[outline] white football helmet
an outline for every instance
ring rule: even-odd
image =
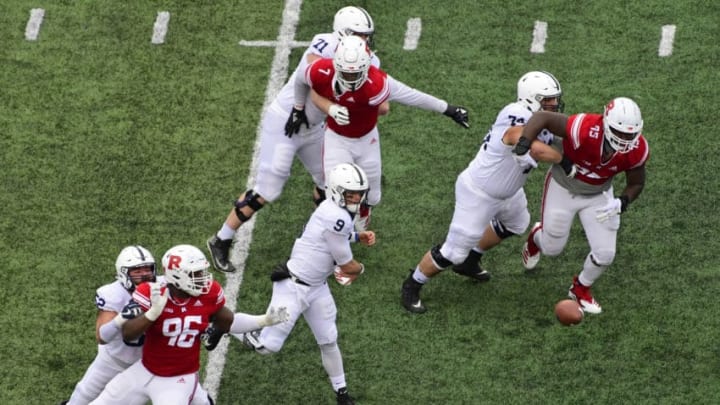
[[[564,105],[561,100],[562,92],[560,84],[556,78],[552,74],[542,71],[531,71],[522,76],[519,80],[517,86],[517,99],[522,103],[532,112],[536,112],[542,110],[542,101],[547,98],[558,98],[558,106],[554,111],[562,111]]]
[[[637,147],[638,134],[639,136],[642,130],[643,124],[640,108],[632,99],[624,97],[619,97],[614,99],[609,103],[605,107],[603,118],[604,130],[605,139],[614,150],[621,153],[625,153]]]
[[[364,171],[360,167],[353,163],[343,163],[336,166],[329,172],[326,187],[326,193],[332,201],[340,207],[344,208],[353,214],[357,213],[362,203],[365,201],[369,187],[367,177]],[[347,191],[353,191],[362,193],[361,199],[355,203],[347,203],[345,193]]]
[[[198,248],[190,245],[177,245],[168,250],[162,258],[162,264],[167,283],[171,284],[190,295],[196,297],[209,292],[212,284],[213,278],[212,274],[208,271],[210,264],[206,258],[205,254]]]
[[[135,290],[135,286],[143,282],[154,282],[156,278],[156,263],[154,258],[150,252],[145,248],[138,245],[123,247],[115,262],[116,272],[116,277],[121,283],[125,289],[131,292]],[[146,276],[134,276],[130,274],[133,269],[141,268],[143,267],[150,267],[152,270],[152,274],[150,277]]]
[[[371,63],[371,54],[369,49],[365,40],[357,36],[351,35],[341,39],[335,52],[334,58],[335,76],[335,82],[340,88],[340,92],[350,91],[354,91],[360,88],[366,82]]]
[[[348,6],[339,10],[335,15],[333,25],[333,31],[339,42],[345,36],[356,34],[366,36],[368,43],[372,43],[372,36],[374,33],[374,23],[371,17],[367,11],[360,7],[352,6]]]

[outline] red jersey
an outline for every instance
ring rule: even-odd
[[[305,78],[310,87],[320,95],[330,100],[334,100],[338,104],[347,108],[350,116],[350,124],[342,126],[337,124],[329,115],[326,121],[328,127],[338,134],[352,138],[359,138],[370,132],[377,124],[379,107],[390,95],[389,86],[386,73],[372,65],[368,72],[368,78],[360,88],[352,92],[348,91],[337,97],[333,89],[335,70],[332,59],[320,59],[308,67],[305,74]]]
[[[145,367],[155,375],[166,377],[193,373],[198,371],[200,366],[200,334],[208,327],[210,315],[214,314],[224,306],[225,300],[223,289],[217,281],[213,281],[210,290],[207,294],[189,298],[183,301],[175,301],[169,297],[166,305],[161,315],[145,333],[145,338],[142,355],[142,361]],[[148,310],[151,304],[149,283],[143,283],[137,287],[132,296],[133,300],[139,304],[144,310]],[[168,287],[162,287],[163,292]]]
[[[567,135],[563,140],[563,153],[576,165],[578,170],[575,179],[593,185],[602,185],[608,181],[617,174],[643,165],[649,159],[649,147],[647,141],[642,135],[638,135],[637,146],[633,149],[626,153],[616,153],[606,162],[602,162],[604,135],[603,116],[599,114],[591,114],[581,113],[569,117],[566,128]]]

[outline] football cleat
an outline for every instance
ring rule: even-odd
[[[232,335],[243,343],[243,345],[250,349],[254,350],[258,350],[264,347],[259,341],[260,329],[259,329],[244,333],[232,334]]]
[[[349,396],[348,389],[345,387],[341,387],[336,393],[337,404],[340,405],[354,405],[355,403],[352,397]]]
[[[207,240],[207,245],[213,265],[217,270],[224,272],[233,272],[236,270],[229,259],[229,254],[232,243],[232,239],[220,240],[216,235]]]
[[[522,254],[522,259],[523,265],[526,270],[533,270],[537,265],[541,257],[541,253],[539,248],[534,241],[534,236],[541,228],[541,222],[536,222],[532,228],[529,234],[526,242],[523,247]]]
[[[481,282],[489,281],[491,277],[489,272],[480,266],[481,254],[474,250],[471,250],[464,262],[458,265],[453,265],[453,271],[458,274],[462,275]]]
[[[422,288],[422,284],[413,279],[412,275],[414,270],[411,269],[409,275],[403,283],[401,293],[401,301],[404,308],[409,312],[419,314],[426,312],[426,308],[422,303],[419,296],[420,289]]]
[[[568,297],[575,300],[582,308],[585,313],[598,314],[602,312],[602,308],[592,295],[590,287],[582,285],[579,281],[578,276],[574,276],[573,283],[570,288],[568,293]]]

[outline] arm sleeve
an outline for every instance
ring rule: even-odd
[[[243,333],[258,329],[262,327],[262,322],[265,318],[265,315],[251,315],[244,313],[234,313],[234,319],[230,327],[230,333],[236,334],[239,333]]]
[[[294,106],[304,106],[308,97],[310,90],[310,65],[305,64],[304,59],[300,63],[295,73],[294,90]]]
[[[390,89],[390,96],[387,101],[395,101],[405,105],[416,107],[426,110],[442,113],[447,109],[448,103],[433,96],[410,87],[388,75],[387,78]]]

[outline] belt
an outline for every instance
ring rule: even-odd
[[[306,286],[311,286],[308,283],[300,279],[291,272],[289,272],[290,278],[292,281],[298,284]]]

